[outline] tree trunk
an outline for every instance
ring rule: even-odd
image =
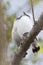
[[[4,2],[1,0],[0,3],[0,65],[5,65],[5,57],[7,46],[6,33],[4,28],[4,24],[3,13],[2,6],[1,2]]]

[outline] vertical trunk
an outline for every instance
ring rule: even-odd
[[[3,16],[2,12],[3,14],[2,7],[1,2],[2,2],[4,1],[0,0],[0,65],[5,65],[5,54],[7,46],[6,34],[3,24],[4,24],[4,20],[2,16]]]

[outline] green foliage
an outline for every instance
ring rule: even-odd
[[[9,1],[7,1],[4,5],[4,9],[7,11],[10,7],[11,6]]]
[[[9,1],[8,0],[6,3],[9,7],[10,5]]]
[[[11,36],[12,28],[14,21],[14,20],[16,17],[16,15],[14,13],[12,16],[8,17],[7,18],[5,23],[7,28],[6,30],[7,40],[8,42],[11,41]]]
[[[42,0],[33,0],[33,3],[36,4],[40,2]]]
[[[35,4],[39,3],[41,0],[32,0],[32,3]],[[29,0],[30,2],[31,4],[31,0]]]
[[[34,3],[37,3],[41,0],[33,0]]]
[[[12,16],[8,16],[7,17],[6,12],[10,7],[11,6],[9,1],[5,2],[7,3],[4,3],[2,7],[0,7],[0,11],[1,9],[3,11],[2,16],[5,21],[5,23],[4,21],[5,25],[4,23],[5,27],[7,39],[8,42],[11,41],[11,33],[14,20],[16,16],[14,13]]]
[[[43,45],[40,41],[39,44],[40,42],[40,49],[39,53],[43,53]]]
[[[38,41],[38,42],[40,46],[40,48],[39,53],[43,53],[43,41],[40,37]]]

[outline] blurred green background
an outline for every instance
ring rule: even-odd
[[[11,35],[13,24],[15,19],[20,16],[23,12],[24,11],[32,14],[31,9],[31,4],[30,0],[0,0],[0,65],[10,65],[13,58],[14,52],[15,52],[17,48],[16,44],[15,46],[13,42],[12,43]],[[31,65],[29,64],[34,65],[43,65],[43,31],[41,31],[37,37],[38,38],[38,42],[40,46],[40,51],[38,52],[39,53],[33,54],[30,46],[30,49],[27,51],[28,53],[25,58],[23,58],[22,62],[21,60],[21,65]],[[33,0],[33,6],[34,10],[35,20],[39,20],[38,19],[40,15],[43,11],[43,0]],[[30,52],[30,50],[31,50],[31,51]]]

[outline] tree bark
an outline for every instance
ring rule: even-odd
[[[35,38],[39,33],[42,29],[43,25],[43,13],[42,13],[38,20],[37,24],[33,27],[30,33],[30,36],[29,33],[27,34],[25,38],[23,38],[23,41],[22,39],[21,44],[17,51],[15,52],[14,57],[12,63],[12,65],[19,65],[25,53],[29,48],[31,44]]]
[[[4,28],[4,20],[3,16],[2,3],[4,1],[0,0],[0,65],[5,65],[6,64],[5,60],[5,56],[7,47],[7,41],[6,36],[6,32]]]

